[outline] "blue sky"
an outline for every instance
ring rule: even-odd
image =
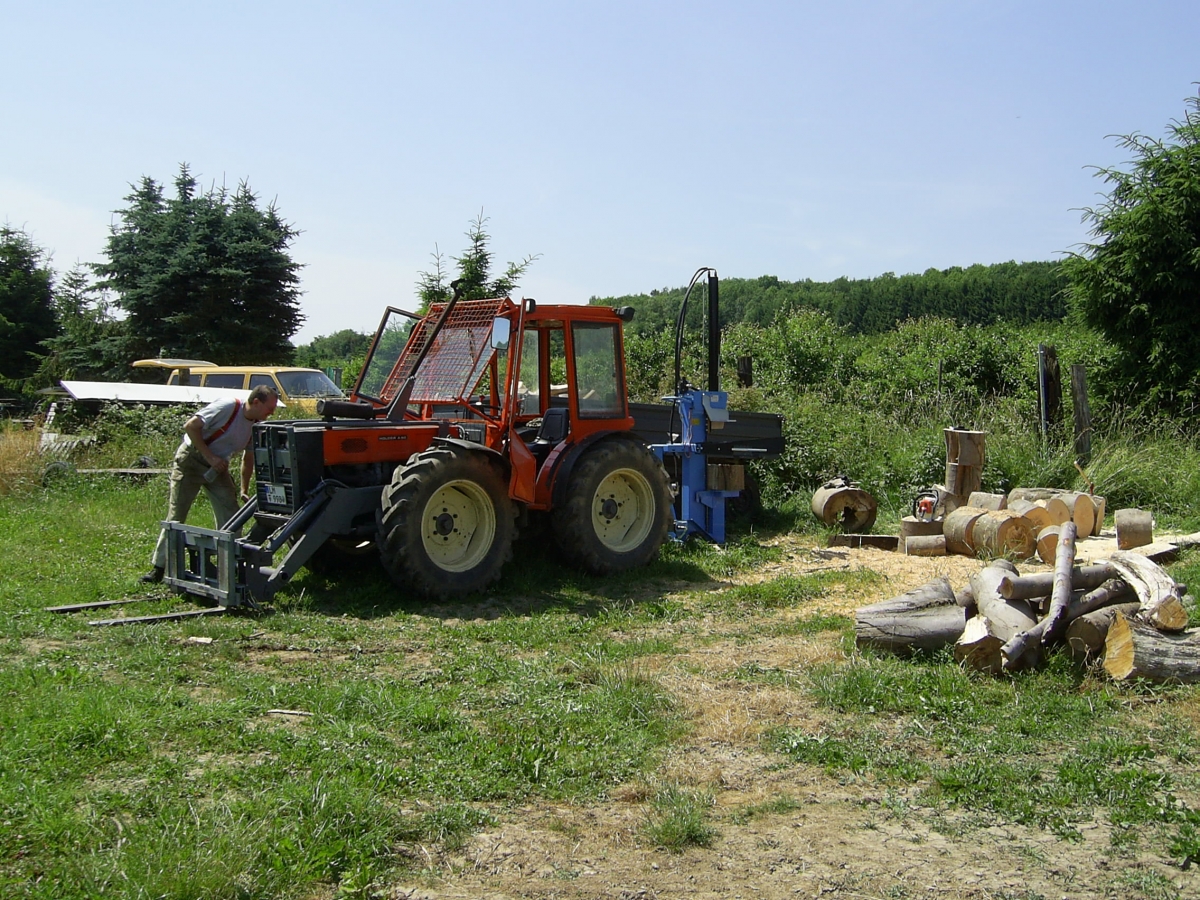
[[[1200,2],[1159,2],[653,2],[235,3],[0,1],[0,50],[6,85],[0,105],[0,220],[23,229],[52,254],[56,270],[101,259],[113,211],[143,174],[169,183],[185,160],[203,185],[246,181],[301,231],[292,253],[303,264],[302,341],[346,327],[371,331],[387,303],[412,308],[415,282],[437,246],[447,255],[463,250],[468,222],[483,209],[499,263],[539,253],[519,292],[545,302],[569,302],[684,284],[697,266],[714,265],[723,277],[837,278],[1016,260],[1055,259],[1087,238],[1079,213],[1103,187],[1087,167],[1124,163],[1128,156],[1108,135],[1136,132],[1160,137],[1200,82]]]

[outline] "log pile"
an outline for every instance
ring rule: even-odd
[[[1186,590],[1153,561],[1133,551],[1115,551],[1105,560],[1086,566],[1075,566],[1076,522],[1060,525],[1053,573],[1021,575],[1013,563],[999,558],[972,576],[969,583],[956,593],[945,577],[897,597],[856,611],[856,644],[902,654],[951,647],[960,664],[997,675],[1035,667],[1050,653],[1062,648],[1080,658],[1102,658],[1104,670],[1117,681],[1141,678],[1161,682],[1200,682],[1200,629],[1187,629]]]
[[[1080,537],[1099,535],[1103,526],[1106,505],[1103,498],[1089,494],[1046,488],[1015,489],[1008,494],[988,494],[977,491],[968,495],[966,503],[952,508],[947,504],[945,518],[931,522],[921,522],[922,532],[913,530],[918,521],[908,516],[901,528],[900,547],[916,556],[940,553],[943,543],[945,552],[973,556],[1025,559],[1037,554],[1046,564],[1054,566],[1063,526],[1070,522]],[[1150,544],[1150,538],[1143,536],[1145,526],[1139,518],[1137,536],[1133,537],[1132,525],[1129,547]],[[925,538],[938,533],[942,534],[944,542],[931,542]],[[1136,513],[1132,511],[1119,511],[1118,516]]]

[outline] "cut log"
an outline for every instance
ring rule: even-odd
[[[966,498],[970,493],[980,490],[982,470],[986,459],[985,444],[986,432],[977,432],[962,430],[955,428],[946,428],[944,432],[946,447],[946,486],[949,493]]]
[[[1120,550],[1128,550],[1147,545],[1153,543],[1153,518],[1150,512],[1139,509],[1120,509],[1115,512],[1114,517],[1117,539],[1117,545]]]
[[[1037,619],[1030,604],[1026,601],[1005,599],[998,592],[999,583],[1004,577],[1019,574],[1014,566],[1004,560],[997,560],[970,578],[978,610],[977,616],[969,622],[955,648],[956,659],[982,671],[997,673],[1003,670],[1002,647],[1016,635],[1035,626]],[[1036,663],[1036,652],[1026,654],[1026,662]]]
[[[955,645],[954,656],[962,664],[983,672],[998,674],[1002,671],[1002,660],[1001,650],[1005,642],[995,631],[993,623],[983,615],[977,614],[967,621]]]
[[[869,493],[841,478],[826,483],[814,493],[811,504],[814,514],[827,526],[848,533],[868,532],[874,524],[877,516],[877,502]]]
[[[896,551],[898,547],[898,537],[894,535],[847,534],[833,534],[829,540],[829,546],[857,548],[870,548],[888,551]]]
[[[1162,631],[1177,632],[1186,628],[1188,620],[1187,612],[1183,605],[1178,586],[1162,568],[1142,555],[1129,551],[1117,550],[1110,555],[1109,561],[1136,592],[1141,606],[1138,618]]]
[[[1017,512],[1031,522],[1033,531],[1036,536],[1044,528],[1054,524],[1049,513],[1045,507],[1026,500],[1017,500],[1010,502],[1007,508]]]
[[[989,510],[1002,510],[1007,508],[1007,496],[1003,494],[976,491],[971,493],[968,497],[967,505],[973,507]]]
[[[904,654],[916,650],[933,650],[952,644],[962,633],[966,619],[963,608],[956,603],[955,594],[947,579],[941,578],[892,599],[861,608],[856,612],[855,623],[856,644],[861,647],[868,646]]]
[[[1009,510],[988,511],[976,519],[972,532],[971,542],[976,552],[981,552],[993,557],[1005,557],[1024,559],[1034,554],[1035,542],[1029,521],[1016,512]]]
[[[1066,643],[1072,655],[1081,658],[1099,653],[1104,650],[1107,634],[1118,613],[1128,618],[1136,615],[1138,608],[1137,601],[1107,606],[1079,616],[1069,623],[1065,635]]]
[[[973,530],[978,519],[985,514],[986,510],[964,506],[956,509],[947,515],[943,523],[943,527],[948,552],[957,553],[970,556],[975,555],[973,540]]]
[[[1091,533],[1092,536],[1099,536],[1102,532],[1104,524],[1106,512],[1106,500],[1103,496],[1092,495],[1092,499],[1095,510],[1094,522],[1093,529]]]
[[[939,535],[943,535],[943,521],[939,519],[925,520],[910,515],[902,518],[900,525],[900,539],[902,544],[908,537]]]
[[[1138,678],[1160,683],[1189,683],[1200,681],[1200,629],[1177,634],[1164,634],[1155,628],[1118,614],[1109,628],[1105,644],[1104,670],[1114,679],[1123,681]]]
[[[998,590],[1004,599],[1031,599],[1048,596],[1052,591],[1055,573],[1049,572],[1006,577],[999,579]],[[1090,590],[1098,588],[1108,580],[1117,576],[1117,570],[1106,562],[1074,568],[1072,572],[1072,583],[1075,587]]]
[[[1014,508],[1014,504],[1018,501],[1030,502],[1046,510],[1051,518],[1051,524],[1059,525],[1071,519],[1072,510],[1062,498],[1067,492],[1060,489],[1046,488],[1016,488],[1008,493],[1009,508]]]
[[[945,535],[938,534],[936,535],[914,536],[906,539],[905,546],[905,551],[907,555],[928,557],[933,556],[943,556],[947,555]]]
[[[1037,535],[1036,544],[1038,557],[1047,565],[1055,566],[1062,525],[1052,525],[1042,529]]]
[[[1077,535],[1087,536],[1092,533],[1095,517],[1095,507],[1089,494],[1078,492],[1063,493],[1059,498],[1070,508],[1070,520],[1076,525]]]

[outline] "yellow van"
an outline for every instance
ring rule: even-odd
[[[248,390],[262,384],[274,387],[287,408],[289,417],[296,414],[316,415],[316,402],[321,399],[345,399],[345,395],[323,371],[308,368],[267,366],[220,366],[204,360],[157,358],[134,361],[132,367],[170,369],[167,383],[171,385],[187,384],[219,388],[243,389]]]

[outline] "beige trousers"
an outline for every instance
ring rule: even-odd
[[[178,449],[172,462],[169,475],[170,485],[168,508],[165,520],[184,523],[201,488],[205,489],[213,509],[217,529],[221,527],[238,511],[240,505],[236,487],[229,472],[220,473],[210,482],[203,477],[210,467],[197,450],[184,441]],[[167,556],[167,536],[164,528],[160,534],[152,556],[152,566],[165,568]]]

